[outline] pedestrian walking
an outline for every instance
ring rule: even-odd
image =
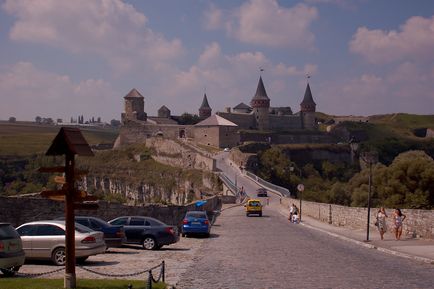
[[[382,241],[384,238],[384,234],[387,230],[386,219],[388,217],[383,206],[377,211],[376,221],[375,225],[376,225],[379,231],[381,239]]]
[[[299,221],[299,217],[298,215],[299,211],[298,207],[294,204],[293,205],[293,209],[292,222],[294,223],[298,223]]]
[[[289,214],[288,221],[289,219],[291,223],[293,220],[292,216],[293,217],[294,204],[292,204],[289,208]]]
[[[394,217],[394,228],[396,240],[400,240],[402,234],[402,230],[403,222],[406,218],[406,215],[403,214],[399,208],[396,208],[394,212],[393,219]]]

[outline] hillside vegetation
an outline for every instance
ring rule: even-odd
[[[0,122],[0,155],[2,158],[6,156],[14,156],[18,157],[23,156],[28,156],[46,152],[52,141],[59,131],[61,126],[48,125],[44,125],[28,122],[20,122],[14,123],[4,122]],[[102,143],[113,143],[116,139],[118,132],[117,130],[110,128],[101,128],[81,127],[80,129],[86,140],[90,145],[94,145]]]

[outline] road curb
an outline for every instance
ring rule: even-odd
[[[360,241],[328,231],[308,224],[302,222],[298,224],[306,227],[310,229],[316,230],[327,234],[338,239],[353,243],[366,248],[373,249],[392,255],[404,258],[410,259],[429,264],[434,265],[434,261],[433,259],[417,256],[411,255],[404,253],[398,251],[376,246],[362,241]],[[287,215],[281,210],[280,209],[280,213],[285,216]]]

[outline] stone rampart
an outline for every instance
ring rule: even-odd
[[[7,222],[16,227],[24,223],[39,220],[48,220],[64,216],[64,202],[38,198],[26,198],[0,197],[0,218],[1,222]],[[170,225],[181,225],[181,223],[186,211],[195,210],[194,203],[183,206],[164,206],[160,205],[134,206],[130,206],[116,203],[112,203],[103,201],[98,202],[99,208],[96,210],[76,210],[75,215],[86,215],[98,217],[107,221],[120,216],[148,216],[156,218]],[[212,212],[220,209],[222,203],[220,198],[215,196],[207,199],[204,210]]]
[[[305,215],[309,216],[318,220],[332,224],[336,226],[341,226],[353,229],[366,229],[367,219],[367,208],[355,207],[350,207],[328,204],[305,201],[302,201],[302,216]],[[410,237],[417,237],[430,239],[434,239],[434,210],[403,209],[402,211],[407,217],[403,224],[403,234]],[[282,198],[282,206],[287,208],[293,203],[299,206],[299,200],[287,198]],[[377,230],[374,225],[378,208],[371,208],[370,221],[371,219],[370,226],[372,230]],[[391,217],[394,209],[386,209],[386,213],[388,214],[387,225],[389,230],[393,229],[392,219]]]

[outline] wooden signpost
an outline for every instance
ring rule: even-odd
[[[65,155],[65,166],[60,166],[47,168],[45,167],[39,169],[39,172],[56,173],[64,173],[64,176],[55,176],[54,181],[62,186],[61,190],[45,191],[41,192],[41,196],[56,200],[65,201],[65,216],[66,234],[65,238],[66,260],[64,283],[64,288],[76,288],[75,259],[75,221],[74,209],[97,209],[98,205],[95,203],[83,203],[86,201],[96,201],[96,198],[87,194],[87,192],[81,191],[75,188],[75,179],[81,175],[85,174],[85,172],[75,170],[75,155],[90,156],[94,155],[85,139],[78,128],[70,128],[62,127],[45,155]]]

